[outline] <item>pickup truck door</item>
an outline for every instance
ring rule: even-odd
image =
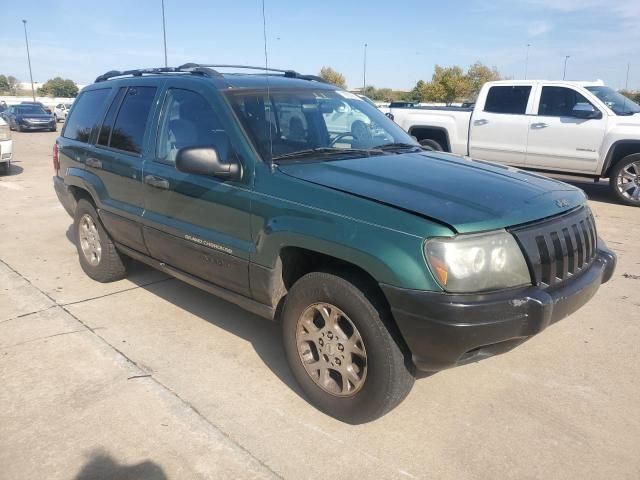
[[[152,257],[201,279],[249,297],[249,254],[253,251],[250,222],[250,201],[249,174],[238,181],[226,181],[215,177],[178,172],[175,166],[175,156],[179,149],[191,146],[214,146],[222,157],[235,154],[225,130],[217,98],[208,90],[189,83],[189,88],[181,88],[182,84],[168,81],[162,104],[157,131],[156,152],[153,158],[145,161],[143,168],[143,191],[145,208],[143,229],[145,242]]]
[[[527,167],[586,173],[596,173],[599,157],[599,149],[602,144],[606,130],[607,116],[576,89],[568,86],[543,85],[536,96],[538,108],[535,115],[530,118],[526,163]],[[576,107],[592,107],[599,117],[588,119],[576,117],[572,110]]]
[[[483,105],[477,104],[471,119],[469,142],[469,155],[473,158],[499,162],[514,165],[525,165],[526,157],[527,138],[529,127],[529,118],[526,113],[533,107],[532,85],[519,85],[494,85],[489,88]]]

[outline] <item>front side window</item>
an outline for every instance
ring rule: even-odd
[[[574,107],[579,104],[586,105],[591,105],[585,97],[576,91],[572,89],[564,87],[544,86],[542,90],[538,111],[538,115],[543,116],[572,117]]]
[[[225,92],[236,114],[259,154],[266,160],[308,154],[333,152],[340,154],[340,149],[344,152],[343,156],[363,154],[381,154],[378,147],[388,147],[392,144],[404,148],[418,148],[417,142],[376,108],[357,96],[345,91],[307,88],[292,89],[272,89],[267,98],[266,91],[244,91],[240,90]]]
[[[531,86],[492,86],[489,90],[485,104],[484,111],[492,113],[515,114],[525,114],[531,90]]]
[[[608,106],[616,115],[633,115],[640,112],[640,105],[639,105],[620,93],[609,87],[603,86],[589,86],[585,88],[595,95],[600,100]]]
[[[143,141],[151,109],[156,92],[156,87],[129,87],[125,95],[116,118],[110,138],[109,147],[137,154],[141,154],[143,147]]]
[[[86,91],[81,94],[76,101],[77,105],[72,114],[66,121],[62,135],[63,137],[88,143],[92,130],[97,126],[97,122],[101,119],[111,88],[106,88]]]
[[[163,107],[163,111],[158,138],[156,157],[158,161],[165,163],[174,163],[177,152],[182,148],[199,146],[203,147],[208,146],[215,147],[221,159],[226,159],[229,151],[229,141],[218,115],[206,99],[198,93],[188,90],[172,88],[167,91]]]

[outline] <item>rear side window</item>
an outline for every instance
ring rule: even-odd
[[[156,87],[129,87],[125,95],[117,115],[110,137],[109,147],[137,154],[142,152],[144,135],[148,121],[150,112],[156,92]]]
[[[584,96],[572,89],[562,87],[544,86],[542,90],[538,114],[542,116],[552,116],[565,117],[573,116],[572,112],[574,107],[578,104],[583,104],[590,105],[590,103]]]
[[[485,104],[484,111],[486,112],[510,114],[525,114],[529,97],[531,90],[531,86],[492,86],[489,90]]]
[[[111,137],[111,132],[115,118],[124,95],[125,95],[127,88],[125,87],[121,87],[111,104],[108,111],[99,133],[97,144],[105,146],[109,146],[109,142]]]
[[[70,117],[66,120],[63,137],[84,142],[88,142],[92,131],[97,125],[102,116],[105,106],[106,101],[110,93],[111,89],[108,88],[86,91],[79,96],[75,103],[75,107]]]

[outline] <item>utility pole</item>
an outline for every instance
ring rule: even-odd
[[[625,90],[629,91],[628,90],[629,72],[630,70],[630,63],[628,63],[627,68],[626,77],[625,86]]]
[[[366,75],[367,55],[367,43],[365,43],[364,46],[364,53],[363,74],[363,85],[362,94],[365,95],[366,87]]]
[[[168,65],[167,56],[166,34],[166,26],[165,15],[164,0],[161,1],[162,7],[162,20],[163,30],[164,52],[164,57],[165,67],[169,66]]]
[[[527,45],[526,52],[525,69],[525,73],[524,77],[525,81],[527,79],[528,69],[529,53],[529,49],[531,45],[529,42]]]
[[[564,59],[563,79],[564,81],[566,78],[566,74],[567,60],[571,57],[568,55],[566,55]]]
[[[29,46],[28,41],[27,30],[26,26],[27,20],[23,19],[22,22],[23,22],[25,37],[28,61],[29,71],[31,84],[32,94],[33,101],[35,102],[35,92],[32,74],[32,70],[31,66],[30,57]]]

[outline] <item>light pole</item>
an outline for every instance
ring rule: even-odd
[[[526,51],[525,68],[525,73],[524,77],[525,81],[527,79],[528,69],[529,53],[529,49],[531,45],[529,42],[527,45]]]
[[[28,39],[26,26],[27,20],[23,19],[22,22],[23,22],[25,37],[25,38],[28,60],[29,71],[31,84],[32,94],[33,101],[35,102],[35,92],[32,74],[32,70],[31,66]]]
[[[566,74],[567,60],[571,57],[568,55],[566,55],[564,59],[563,79],[564,81],[566,78]]]
[[[627,68],[625,84],[625,90],[628,90],[629,70],[630,72],[630,63],[628,63]]]
[[[164,0],[161,1],[162,7],[162,17],[163,31],[164,53],[164,57],[165,67],[169,66],[168,65],[167,56],[166,35],[166,28],[165,15]]]
[[[366,73],[367,53],[367,43],[365,43],[364,46],[364,54],[363,73],[363,85],[362,94],[365,95],[366,87]]]

